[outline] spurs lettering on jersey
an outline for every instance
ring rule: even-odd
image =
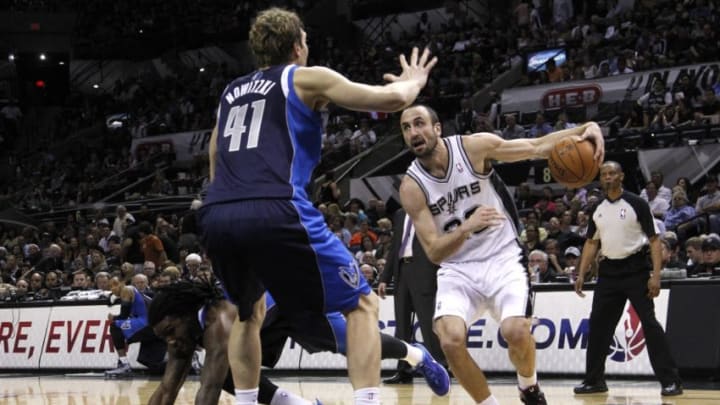
[[[468,198],[473,195],[480,193],[481,189],[479,180],[472,183],[455,188],[453,191],[447,193],[447,195],[439,198],[434,204],[429,204],[429,208],[433,216],[438,215],[447,210],[451,214],[455,213],[456,209],[456,202],[461,199]]]
[[[512,204],[512,201],[503,202],[496,187],[505,187],[495,172],[485,175],[476,173],[470,164],[461,143],[461,137],[454,136],[443,139],[449,151],[449,168],[454,168],[458,170],[451,170],[441,179],[433,176],[424,169],[416,159],[408,169],[407,174],[417,182],[425,193],[427,204],[439,233],[451,232],[460,225],[480,206],[493,207],[510,218],[506,203]],[[517,234],[512,221],[508,219],[498,226],[484,229],[471,235],[458,251],[446,259],[444,263],[486,260],[507,244],[516,243]]]

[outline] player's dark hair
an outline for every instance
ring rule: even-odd
[[[214,303],[224,298],[222,290],[216,286],[208,282],[191,282],[182,280],[157,289],[150,306],[148,316],[148,320],[151,327],[154,326],[168,316],[182,317],[187,316],[193,316],[204,305]]]
[[[263,67],[288,63],[291,59],[294,46],[302,41],[303,24],[296,13],[279,8],[271,8],[259,13],[251,27],[249,35],[249,43],[252,51],[256,58],[259,67]]]

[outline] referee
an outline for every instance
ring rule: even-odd
[[[600,168],[600,179],[605,195],[590,218],[587,234],[588,238],[582,252],[579,274],[575,283],[576,294],[585,297],[582,291],[584,277],[597,253],[601,250],[598,281],[595,287],[590,317],[588,346],[586,356],[586,373],[583,382],[574,388],[575,394],[588,394],[608,391],[604,376],[606,357],[618,322],[628,299],[639,316],[643,328],[652,367],[662,386],[661,396],[682,395],[682,387],[676,366],[671,354],[662,328],[655,316],[653,299],[659,295],[660,287],[661,253],[660,239],[655,230],[653,217],[648,203],[636,195],[623,190],[622,186],[624,174],[619,163],[608,160]],[[652,275],[647,258],[648,244],[652,260]]]

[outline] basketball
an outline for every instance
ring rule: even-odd
[[[599,166],[593,157],[595,150],[594,144],[588,140],[577,141],[575,138],[567,137],[558,142],[553,148],[548,163],[552,177],[558,182],[569,188],[578,188],[584,186],[594,180],[597,175],[599,170]]]

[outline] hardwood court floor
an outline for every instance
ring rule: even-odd
[[[0,405],[21,405],[45,404],[52,405],[79,404],[126,405],[145,404],[159,382],[157,378],[140,377],[130,380],[104,380],[101,376],[90,374],[85,375],[71,374],[65,375],[35,376],[25,375],[0,375]],[[578,381],[553,379],[540,381],[551,405],[712,405],[720,404],[720,390],[696,389],[686,389],[682,396],[671,398],[661,398],[658,384],[651,381],[609,381],[610,392],[606,395],[573,396],[572,387]],[[272,379],[280,386],[310,399],[319,397],[324,404],[352,404],[352,391],[347,379],[339,377],[278,377]],[[453,384],[449,396],[436,398],[420,379],[416,379],[414,385],[382,386],[381,393],[383,404],[426,404],[439,405],[472,404],[473,402],[457,383]],[[502,405],[520,404],[514,381],[508,378],[493,378],[490,383],[494,393]],[[192,404],[199,382],[194,378],[185,383],[178,396],[176,404]],[[219,403],[233,405],[233,398],[224,392]]]

